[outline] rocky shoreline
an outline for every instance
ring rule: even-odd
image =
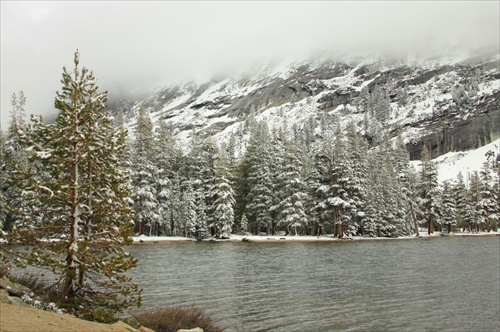
[[[24,296],[33,296],[32,291],[21,285],[13,283],[8,279],[4,277],[0,279],[0,332],[29,331],[37,332],[52,331],[79,332],[89,331],[96,332],[154,332],[153,330],[143,327],[136,329],[120,321],[113,324],[105,324],[83,320],[69,314],[57,313],[52,311],[42,310],[26,303],[21,298]]]

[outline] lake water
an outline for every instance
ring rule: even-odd
[[[500,237],[491,237],[444,238],[432,239],[376,241],[343,241],[327,243],[178,243],[130,246],[127,250],[140,259],[139,264],[131,273],[143,289],[143,309],[159,306],[196,304],[213,317],[216,323],[227,331],[467,331],[500,331]]]

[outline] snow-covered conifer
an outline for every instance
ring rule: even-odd
[[[231,187],[228,180],[223,176],[219,176],[218,180],[213,189],[213,193],[216,198],[213,204],[213,211],[215,223],[215,235],[218,237],[227,237],[231,235],[232,231],[232,227],[234,223],[234,211],[233,206],[235,201],[234,198],[234,192]]]
[[[165,231],[168,235],[173,236],[180,235],[176,226],[180,217],[180,212],[182,204],[181,195],[182,195],[180,187],[179,179],[175,177],[169,182],[169,186],[166,201],[168,204],[168,206],[164,206],[162,211],[162,215],[165,219],[163,222]]]
[[[442,225],[446,226],[449,234],[451,231],[451,227],[456,224],[456,219],[457,211],[455,198],[453,190],[453,187],[449,181],[444,181],[442,188]]]
[[[154,152],[153,161],[158,173],[158,179],[156,183],[156,196],[158,203],[158,209],[160,229],[163,232],[171,233],[171,223],[168,221],[173,212],[169,208],[173,205],[168,201],[175,198],[172,193],[171,182],[177,173],[175,167],[176,162],[175,159],[179,154],[172,136],[170,128],[166,122],[160,120],[154,136]]]
[[[300,159],[300,153],[297,146],[291,141],[285,142],[284,161],[278,171],[275,194],[278,199],[278,203],[272,207],[277,216],[277,226],[285,229],[288,235],[292,229],[295,235],[298,235],[298,230],[302,230],[303,233],[306,229],[307,223],[306,207],[307,187],[301,172],[302,168],[302,163]]]
[[[62,288],[61,306],[71,313],[84,318],[95,320],[108,320],[123,309],[140,303],[140,290],[124,272],[136,265],[137,260],[124,251],[124,245],[129,244],[133,229],[132,219],[133,215],[130,206],[130,189],[126,183],[127,175],[118,159],[124,146],[124,134],[113,129],[111,119],[103,111],[107,97],[107,92],[98,92],[95,75],[85,68],[80,69],[76,60],[74,71],[63,70],[61,92],[57,92],[55,106],[60,112],[54,124],[44,124],[40,119],[34,118],[34,123],[21,131],[20,140],[22,147],[31,151],[27,165],[17,165],[11,179],[25,204],[15,207],[16,228],[9,233],[10,241],[26,244],[30,243],[30,250],[17,252],[20,262],[46,269],[59,276]],[[60,241],[43,241],[39,244],[38,240],[55,238]]]
[[[242,235],[247,235],[249,233],[248,226],[248,220],[245,213],[244,215],[243,213],[240,223],[240,231]]]
[[[370,164],[377,166],[371,168],[370,172],[369,198],[365,201],[370,208],[368,215],[370,218],[371,223],[365,222],[363,230],[368,231],[368,224],[371,226],[369,230],[373,236],[373,222],[375,222],[377,236],[395,237],[396,236],[409,234],[409,227],[405,221],[406,203],[403,193],[402,184],[396,172],[395,163],[392,157],[394,153],[389,141],[387,139],[380,150],[371,152],[376,156],[372,157]]]
[[[474,171],[470,176],[469,181],[469,194],[472,210],[470,223],[472,232],[479,232],[484,225],[485,221],[483,217],[485,214],[482,198],[482,182],[478,172]]]
[[[381,228],[385,228],[387,220],[385,217],[386,213],[386,205],[384,200],[385,198],[381,192],[385,184],[387,173],[383,172],[384,159],[381,153],[378,151],[369,154],[368,159],[368,163],[372,165],[377,165],[377,167],[370,168],[370,172],[368,174],[368,185],[366,199],[366,209],[365,207],[366,214],[364,220],[362,231],[363,234],[371,237],[381,236]]]
[[[207,201],[205,192],[198,190],[201,188],[199,184],[194,186],[199,189],[194,192],[196,210],[196,221],[198,236],[203,237],[210,235],[209,230],[212,229],[213,231],[213,225],[210,225],[209,222],[210,219],[206,212],[210,210],[207,206],[206,200]]]
[[[214,215],[215,225],[215,237],[228,237],[231,235],[234,222],[234,207],[235,201],[234,197],[235,193],[228,180],[229,174],[228,167],[228,160],[223,150],[220,150],[216,165],[215,183],[211,189],[211,195],[213,199],[213,206],[212,210]]]
[[[414,167],[409,164],[409,155],[403,140],[401,136],[399,135],[396,141],[396,145],[394,153],[394,158],[393,160],[395,172],[400,185],[402,198],[405,203],[404,215],[407,232],[410,233],[411,224],[415,236],[419,236],[419,231],[417,215],[418,215],[419,207],[417,203],[417,175]]]
[[[6,185],[6,166],[7,168],[5,157],[5,153],[4,134],[0,126],[0,233],[4,226],[6,221],[7,213],[7,203],[5,195]]]
[[[366,160],[367,160],[367,148],[366,143],[356,130],[355,124],[351,121],[346,128],[346,133],[348,140],[347,158],[349,159],[350,166],[347,170],[347,177],[344,186],[347,192],[349,199],[350,208],[348,212],[350,216],[350,220],[347,231],[351,235],[358,233],[361,229],[366,212],[365,209],[367,185],[366,177],[368,172]]]
[[[321,235],[325,229],[330,228],[331,221],[333,214],[332,206],[329,203],[329,199],[332,195],[331,178],[332,169],[331,158],[328,152],[331,148],[329,149],[325,146],[311,151],[313,160],[313,166],[307,176],[306,180],[308,189],[307,212],[313,228],[313,235]]]
[[[329,201],[329,205],[332,206],[333,212],[332,223],[333,221],[334,236],[343,237],[350,220],[349,210],[351,207],[349,196],[346,187],[349,180],[350,159],[348,158],[347,148],[340,125],[337,125],[335,132],[335,139],[333,155],[332,170],[332,183],[331,181],[332,195]]]
[[[263,122],[257,124],[252,133],[248,146],[245,158],[248,162],[248,185],[249,189],[246,199],[247,216],[249,221],[249,226],[252,232],[258,234],[263,228],[270,235],[273,231],[273,220],[271,214],[271,207],[273,206],[274,190],[272,167],[273,160],[271,154],[270,138],[267,125]]]
[[[192,183],[196,198],[200,201],[203,197],[204,202],[202,203],[205,209],[203,212],[198,211],[198,217],[199,219],[203,214],[209,227],[213,235],[215,230],[215,221],[212,208],[213,206],[213,198],[210,191],[216,182],[215,167],[216,160],[218,157],[219,149],[216,143],[211,139],[203,139],[196,134],[194,132],[191,143],[191,149],[188,156],[188,173],[187,177]]]
[[[489,233],[492,229],[492,225],[497,225],[497,222],[500,216],[499,211],[500,208],[497,204],[497,199],[495,194],[494,185],[498,180],[495,181],[493,177],[493,173],[488,162],[485,162],[480,172],[482,189],[481,192],[481,199],[480,203],[481,207],[481,214],[480,216],[486,226],[486,229]]]
[[[429,151],[425,145],[424,146],[421,157],[422,161],[422,168],[420,176],[420,201],[421,213],[423,218],[427,224],[428,234],[432,234],[436,224],[440,224],[440,219],[441,213],[440,209],[441,205],[440,200],[441,195],[437,175],[437,169],[435,163],[430,160]]]
[[[136,221],[139,233],[140,234],[148,233],[148,235],[157,234],[160,225],[161,217],[159,209],[157,186],[159,178],[159,171],[154,162],[154,146],[153,125],[149,116],[144,108],[141,108],[137,115],[137,126],[135,134],[135,139],[133,143],[133,160],[131,176],[133,187],[133,194],[134,208],[136,215]]]
[[[460,171],[457,175],[457,178],[454,185],[454,196],[457,208],[456,211],[457,225],[462,226],[462,231],[466,230],[471,231],[471,227],[473,223],[474,217],[474,213],[473,213],[470,199],[468,191],[464,179],[463,175]]]
[[[6,133],[2,138],[2,158],[0,163],[2,168],[2,172],[5,180],[10,178],[13,170],[12,165],[15,164],[26,169],[28,161],[28,156],[30,153],[23,148],[20,141],[20,132],[26,128],[25,113],[26,98],[22,90],[18,94],[13,93],[11,97],[10,123]],[[10,212],[8,212],[7,206],[20,206],[24,204],[22,197],[16,194],[16,189],[6,181],[4,181],[1,189],[5,206],[2,212],[5,230],[11,229],[13,219]]]
[[[188,184],[182,196],[182,204],[180,207],[180,229],[185,229],[182,233],[183,236],[189,236],[194,238],[199,237],[197,233],[198,229],[197,207],[196,202],[195,195],[191,184]]]

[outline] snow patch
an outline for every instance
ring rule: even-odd
[[[486,154],[490,151],[494,154],[494,158],[500,154],[500,139],[498,139],[478,149],[459,152],[450,152],[432,160],[436,163],[438,171],[438,181],[441,183],[447,180],[455,181],[457,178],[458,173],[461,172],[467,182],[472,173],[476,171],[478,172],[482,169],[483,165],[488,159]],[[419,160],[411,161],[411,163],[417,171],[420,171],[422,162]]]
[[[487,159],[486,153],[492,151],[495,155],[495,157],[500,154],[500,138],[491,143],[477,149],[463,152],[450,152],[435,159],[434,160],[438,168],[438,179],[441,183],[446,180],[456,180],[458,172],[462,172],[465,179],[468,179],[471,174],[475,171],[480,171]]]

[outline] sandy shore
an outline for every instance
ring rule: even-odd
[[[121,322],[110,324],[102,324],[83,320],[67,314],[59,314],[41,310],[34,308],[15,305],[4,303],[0,303],[0,332],[19,332],[38,331],[36,332],[49,331],[80,332],[135,332],[139,331]]]

